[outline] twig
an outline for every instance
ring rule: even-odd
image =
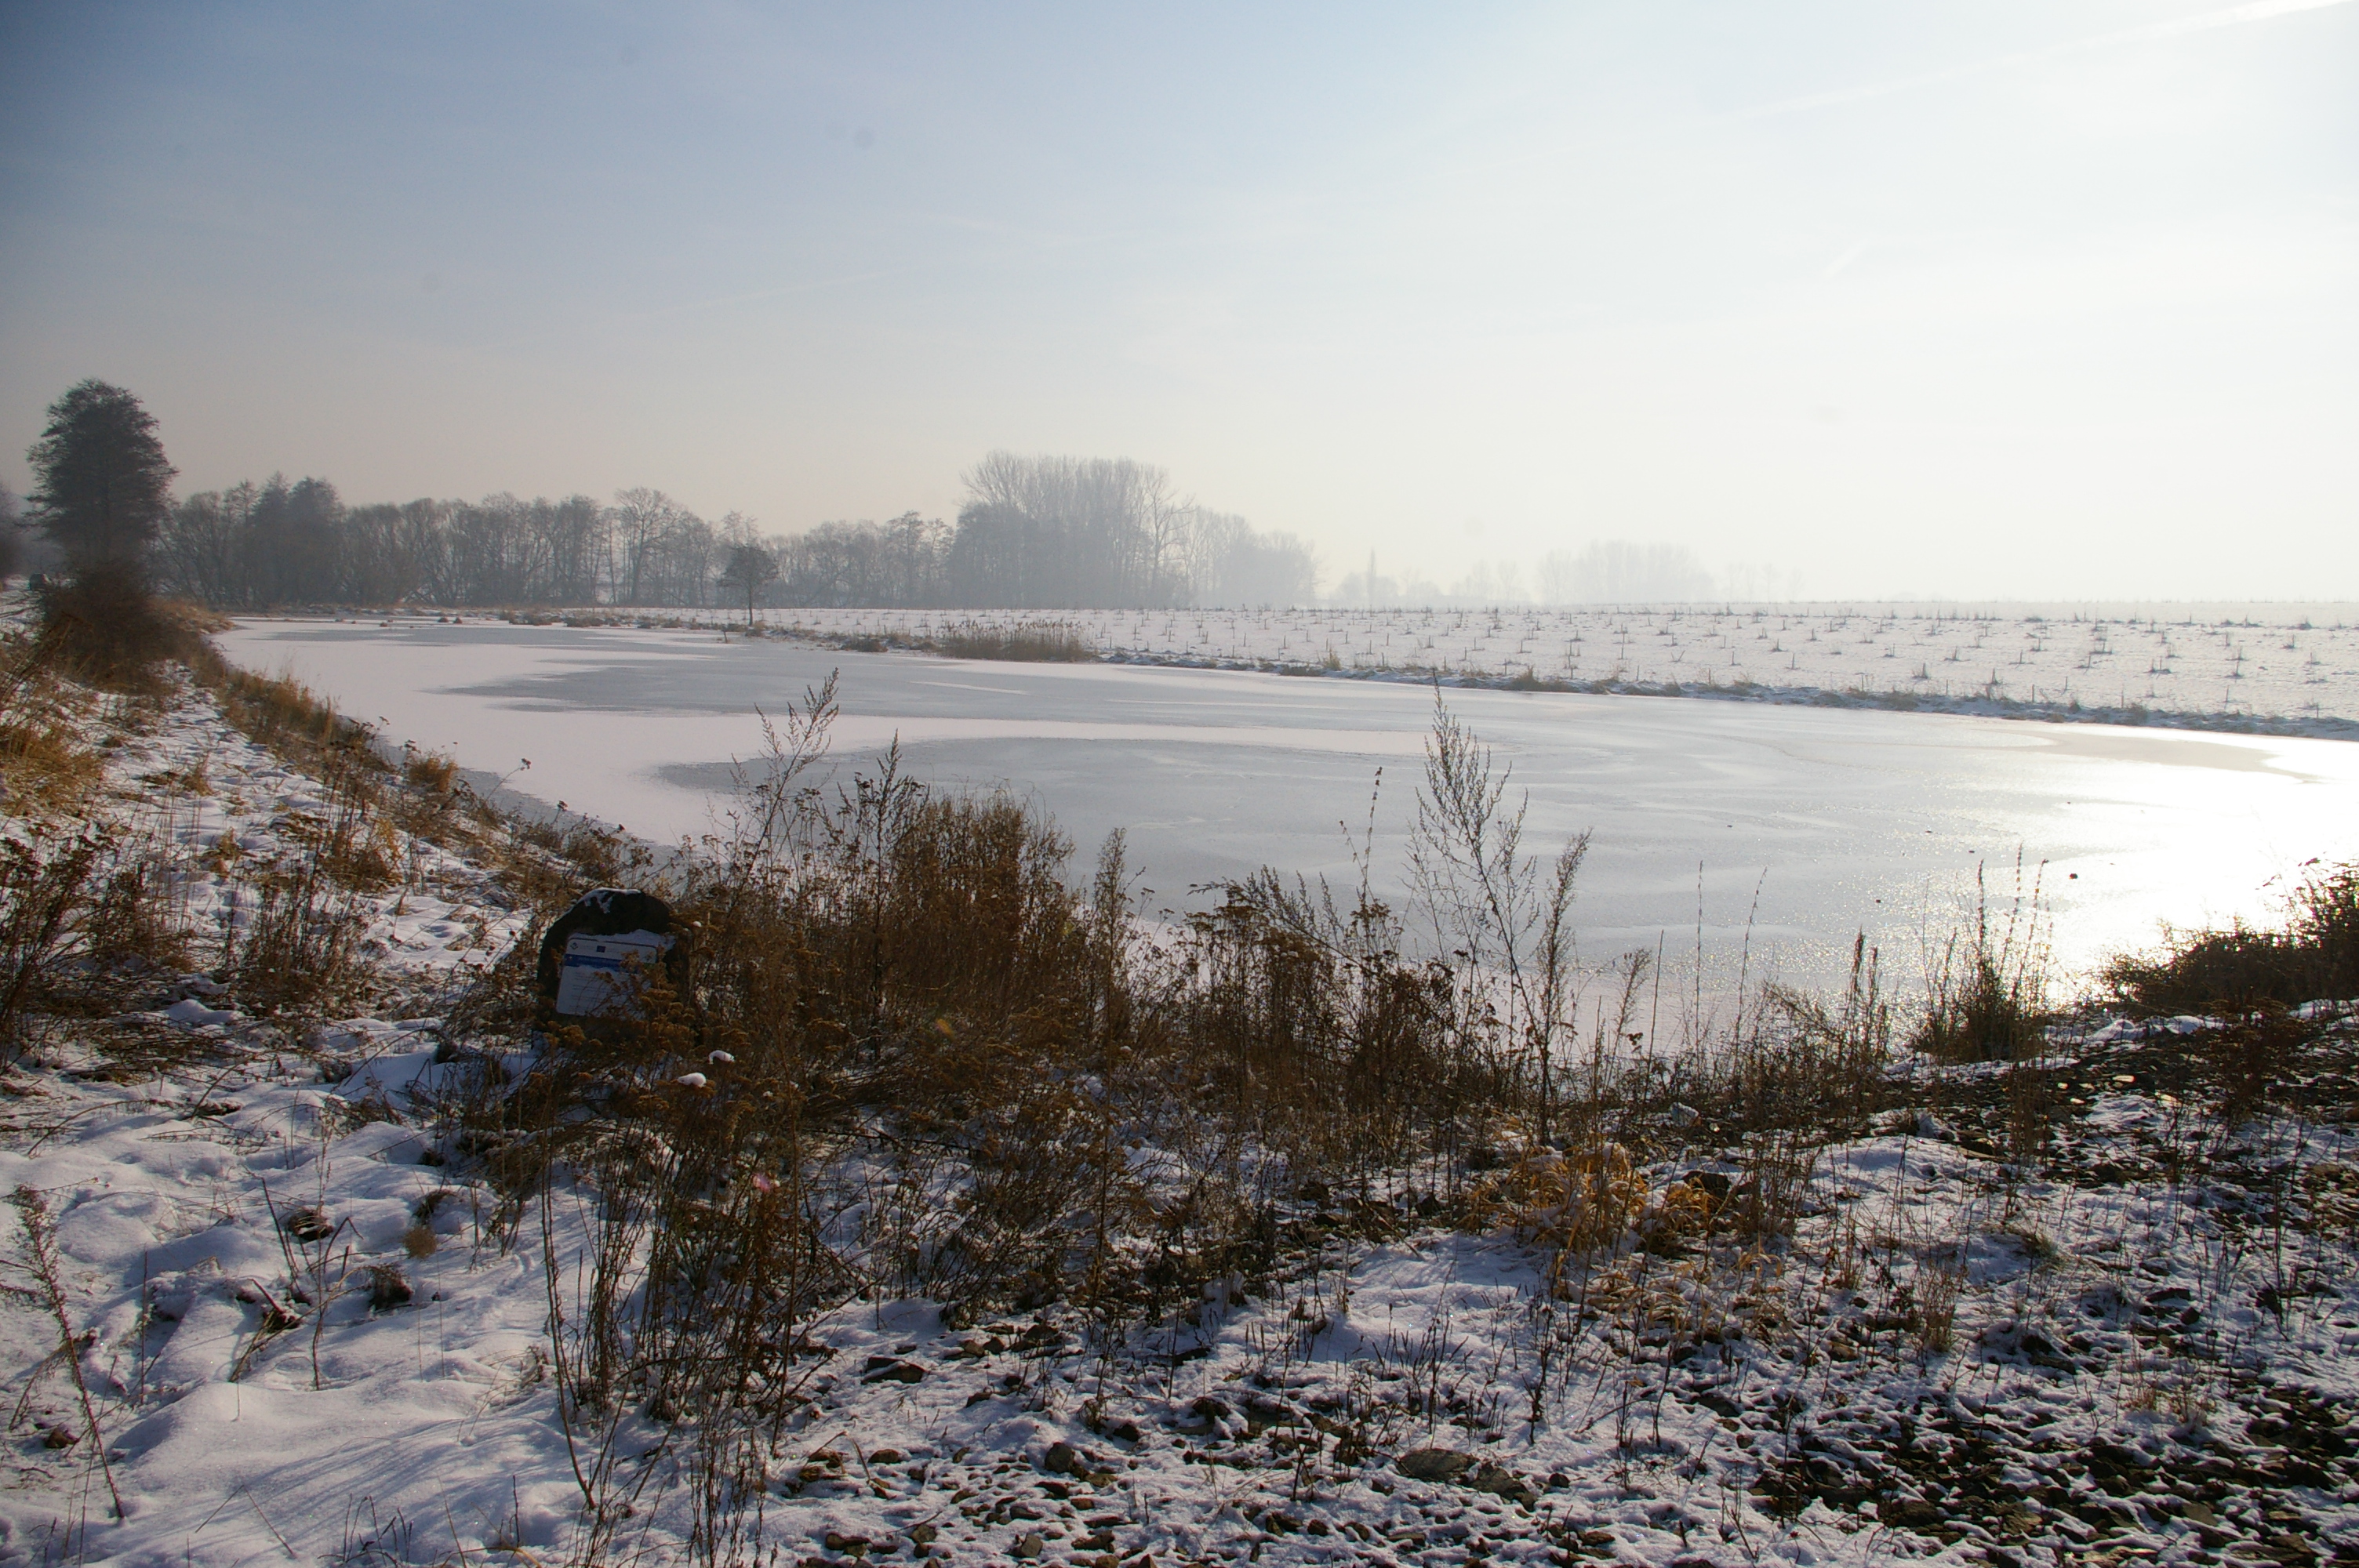
[[[251,1491],[250,1485],[241,1484],[240,1489],[244,1494],[246,1500],[284,1552],[290,1562],[300,1562],[299,1556],[266,1515]]]
[[[92,1400],[81,1367],[79,1352],[60,1274],[53,1228],[45,1199],[33,1187],[19,1184],[10,1200],[20,1212],[27,1234],[27,1249],[33,1273],[41,1284],[61,1336],[59,1353],[65,1357],[84,1417],[89,1439],[92,1443],[113,1501],[117,1520],[124,1518],[124,1509]]]

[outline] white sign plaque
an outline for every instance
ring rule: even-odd
[[[637,994],[647,977],[673,943],[671,936],[646,931],[637,931],[615,935],[575,935],[569,938],[559,979],[554,1011],[570,1016],[636,1015]]]

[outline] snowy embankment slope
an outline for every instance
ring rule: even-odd
[[[2354,1415],[2359,1383],[2352,1022],[2314,1009],[2279,1102],[2230,1129],[2198,1108],[2218,1038],[2199,1020],[2061,1036],[2041,1084],[2056,1097],[2054,1135],[2038,1161],[2007,1161],[2008,1083],[1993,1068],[1896,1068],[1897,1114],[1807,1152],[1671,1117],[1635,1153],[1656,1193],[1795,1177],[1792,1237],[1740,1247],[1721,1229],[1554,1262],[1508,1233],[1464,1234],[1340,1194],[1305,1191],[1281,1214],[1281,1264],[1267,1290],[1107,1344],[1059,1309],[950,1328],[926,1302],[850,1301],[814,1325],[806,1400],[770,1453],[750,1560],[1157,1561],[1865,1564],[1902,1556],[1995,1563],[2359,1558]],[[75,1356],[102,1433],[91,1438],[40,1289],[19,1269],[0,1337],[21,1407],[1,1511],[12,1560],[169,1563],[567,1561],[583,1499],[547,1368],[550,1300],[571,1301],[595,1196],[573,1188],[523,1210],[440,1133],[434,1093],[491,1048],[442,1021],[451,987],[520,934],[495,876],[422,843],[402,843],[416,873],[370,903],[374,1015],[303,1022],[250,1017],[202,975],[157,981],[148,1006],[110,1020],[53,1021],[0,1103],[0,1180],[38,1192],[53,1220]],[[229,730],[202,695],[185,693],[111,747],[115,813],[185,849],[266,856],[293,840],[320,789]],[[682,1480],[696,1423],[636,1411],[615,1432],[627,1519],[599,1561],[685,1561],[698,1510]],[[182,860],[181,897],[239,920],[197,858]]]
[[[1104,658],[1133,663],[1260,668],[1353,678],[1564,682],[1586,689],[2072,719],[2359,739],[2359,609],[2245,606],[2237,615],[2175,607],[2046,613],[2022,607],[1745,605],[1358,611],[1339,609],[1019,611],[778,610],[761,612],[769,625],[829,638],[931,639],[963,625],[1006,626],[1048,620],[1073,626]]]

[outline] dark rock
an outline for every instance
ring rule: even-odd
[[[1083,1473],[1085,1467],[1079,1451],[1071,1444],[1060,1441],[1052,1444],[1047,1451],[1041,1461],[1041,1466],[1051,1473],[1067,1475]]]
[[[913,1384],[921,1380],[926,1375],[924,1368],[914,1362],[886,1357],[871,1359],[870,1368],[862,1378],[862,1382],[893,1381],[905,1384]],[[878,1360],[884,1361],[882,1366],[875,1365]]]
[[[1298,1422],[1301,1419],[1300,1412],[1290,1404],[1265,1394],[1256,1393],[1246,1398],[1245,1406],[1249,1419],[1266,1424],[1279,1424]]]
[[[1396,1467],[1406,1478],[1457,1484],[1473,1469],[1475,1462],[1473,1456],[1462,1452],[1438,1448],[1424,1448],[1403,1454],[1396,1460]]]
[[[337,1227],[321,1208],[306,1206],[290,1211],[280,1221],[280,1228],[298,1241],[309,1243],[323,1240],[333,1235]]]
[[[397,1269],[384,1265],[371,1265],[368,1270],[368,1302],[372,1311],[389,1311],[408,1304],[414,1297],[414,1289]]]
[[[555,1012],[571,945],[575,937],[626,937],[638,932],[664,939],[661,964],[672,992],[684,999],[691,996],[691,931],[675,923],[670,908],[662,899],[637,890],[606,888],[589,891],[550,925],[539,946],[536,979],[541,1003],[551,1016],[579,1016]],[[601,1005],[596,1011],[610,1012],[636,1011],[627,1003]]]
[[[2142,1469],[2154,1467],[2156,1460],[2141,1450],[2112,1440],[2099,1440],[2092,1444],[2089,1452],[2092,1465],[2120,1469]]]
[[[1490,1494],[1509,1501],[1529,1505],[1536,1500],[1536,1494],[1522,1478],[1505,1467],[1488,1462],[1478,1466],[1472,1476],[1465,1484],[1473,1489]]]

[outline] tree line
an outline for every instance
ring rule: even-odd
[[[225,608],[324,602],[469,606],[536,604],[696,608],[730,605],[1075,608],[1308,602],[1315,591],[1315,565],[1308,546],[1175,498],[1162,471],[1129,460],[993,456],[968,475],[971,497],[953,525],[910,512],[885,522],[827,522],[797,535],[765,535],[738,513],[709,522],[657,489],[625,489],[604,503],[586,495],[348,505],[327,480],[273,478],[176,500],[159,521],[147,557],[158,587]]]
[[[1317,589],[1310,546],[1287,533],[1264,533],[1178,495],[1164,470],[1131,460],[990,454],[965,476],[968,498],[953,524],[908,513],[886,522],[828,522],[798,535],[766,535],[737,512],[710,522],[657,489],[624,489],[603,503],[587,495],[349,504],[325,478],[271,479],[178,497],[153,417],[128,391],[87,380],[51,405],[48,427],[28,454],[38,475],[31,518],[73,574],[135,572],[158,589],[230,610],[310,603],[499,605],[1074,608],[1309,602]]]

